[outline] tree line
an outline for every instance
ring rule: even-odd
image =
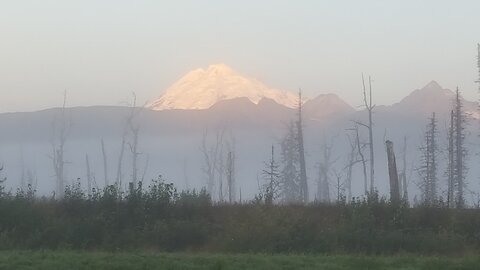
[[[452,255],[478,252],[480,245],[478,230],[480,226],[480,211],[473,209],[457,209],[422,207],[411,208],[404,203],[397,204],[378,196],[355,198],[350,202],[340,201],[336,203],[284,204],[271,205],[256,199],[240,203],[214,202],[205,190],[178,191],[173,185],[160,176],[146,187],[140,181],[135,188],[120,192],[114,184],[99,190],[94,188],[90,194],[84,192],[79,183],[67,185],[62,199],[47,197],[37,197],[32,189],[25,191],[19,189],[16,193],[2,192],[0,198],[0,249],[62,249],[85,250],[142,250],[200,252],[244,252],[306,253],[387,254],[410,253],[428,255]]]
[[[333,167],[338,158],[334,157],[332,143],[324,143],[321,148],[321,155],[315,182],[307,180],[306,159],[304,140],[303,106],[301,89],[298,95],[298,102],[296,119],[289,122],[284,135],[278,146],[272,144],[270,160],[266,161],[259,180],[257,198],[261,198],[266,204],[289,203],[329,202],[343,200],[349,202],[353,200],[352,184],[354,168],[360,168],[363,185],[363,196],[374,196],[377,192],[375,174],[375,148],[384,143],[388,159],[390,194],[390,200],[410,202],[408,186],[411,181],[407,175],[407,138],[404,136],[402,155],[398,167],[393,144],[386,140],[382,144],[374,136],[374,117],[375,105],[373,101],[372,78],[362,75],[362,94],[366,117],[365,121],[352,120],[352,125],[345,130],[349,148],[346,164],[339,171]],[[457,87],[452,105],[447,134],[448,146],[440,150],[438,122],[435,111],[427,121],[423,142],[419,149],[421,160],[415,167],[419,180],[415,182],[420,192],[420,199],[415,199],[416,204],[435,206],[444,200],[449,207],[466,207],[466,174],[468,170],[466,163],[468,152],[465,146],[467,117],[463,109],[461,93]],[[202,139],[200,150],[203,156],[202,170],[205,181],[205,188],[215,201],[232,203],[242,201],[242,192],[236,184],[236,150],[235,136],[226,129],[215,130],[214,136],[206,130]],[[127,115],[122,133],[119,154],[116,163],[116,175],[112,178],[108,175],[109,159],[104,139],[100,139],[103,165],[104,182],[103,186],[108,187],[112,183],[121,192],[136,188],[139,182],[145,182],[145,177],[148,166],[148,157],[139,151],[139,138],[140,126],[135,122],[135,118],[142,109],[136,105],[136,98],[134,94],[130,113]],[[55,180],[55,192],[53,197],[61,200],[65,191],[65,167],[68,162],[64,153],[71,126],[66,108],[66,92],[60,112],[52,123],[51,158]],[[91,193],[93,188],[99,186],[92,175],[89,155],[85,152],[85,162],[87,186],[87,193]],[[26,190],[26,181],[33,187],[35,181],[31,173],[22,170],[21,189]],[[447,153],[446,172],[438,172],[440,159],[439,150]],[[131,171],[126,182],[123,166],[129,153]],[[439,181],[445,175],[447,188],[443,193]],[[480,74],[480,46],[479,44],[478,66]],[[317,185],[313,188],[308,185],[313,182]]]

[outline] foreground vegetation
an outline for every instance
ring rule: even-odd
[[[20,191],[15,194],[1,194],[0,199],[0,249],[7,250],[83,250],[128,251],[143,250],[173,252],[231,253],[273,253],[387,255],[400,254],[433,255],[457,255],[474,254],[480,250],[480,211],[476,209],[449,209],[441,205],[411,208],[404,204],[392,204],[376,196],[371,196],[365,199],[356,199],[349,203],[297,205],[266,205],[260,200],[242,204],[214,204],[205,192],[187,192],[177,193],[173,185],[167,184],[160,179],[146,188],[138,187],[124,194],[112,187],[86,194],[77,186],[67,187],[64,198],[60,200],[36,198],[33,193]]]
[[[219,255],[205,254],[201,255],[177,254],[131,253],[55,252],[15,252],[0,252],[0,269],[16,269],[20,270],[27,269],[108,269],[173,269],[233,269],[333,269],[337,270],[364,269],[374,270],[403,269],[466,269],[477,269],[480,262],[480,257],[449,258],[433,257],[416,257],[408,256],[384,257],[327,256],[303,255]]]

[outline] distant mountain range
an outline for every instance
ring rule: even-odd
[[[214,65],[204,70],[200,69],[189,73],[172,86],[158,99],[151,102],[136,115],[134,121],[140,128],[140,164],[144,164],[148,156],[148,172],[144,175],[147,180],[162,174],[179,186],[201,187],[204,183],[201,167],[203,158],[199,150],[204,134],[208,133],[211,140],[217,130],[226,130],[234,136],[238,153],[237,180],[245,198],[252,197],[257,190],[259,173],[262,169],[263,162],[268,159],[272,144],[277,146],[289,121],[296,118],[298,102],[296,94],[269,88],[257,80],[246,78],[224,65]],[[425,125],[432,112],[437,112],[440,137],[445,135],[444,128],[453,103],[454,92],[432,81],[391,106],[376,106],[374,116],[375,151],[377,158],[376,168],[379,191],[387,191],[387,177],[383,139],[389,139],[396,143],[396,147],[403,142],[404,135],[409,138],[408,158],[409,168],[414,168]],[[5,173],[14,188],[21,174],[21,167],[35,171],[42,182],[39,190],[45,194],[53,189],[52,167],[50,158],[53,124],[60,112],[58,108],[34,112],[0,113],[0,163],[5,165]],[[99,140],[104,139],[109,160],[109,174],[114,177],[118,163],[119,147],[126,120],[131,111],[129,107],[96,106],[68,108],[67,115],[71,125],[66,146],[67,169],[70,179],[85,178],[85,155],[89,154],[97,180],[100,184],[103,170]],[[315,187],[317,164],[321,156],[320,145],[330,142],[335,144],[334,154],[338,160],[335,165],[340,172],[344,167],[344,158],[348,151],[348,142],[345,135],[352,126],[352,120],[366,121],[365,110],[354,108],[334,94],[322,94],[316,97],[303,100],[303,114],[305,121],[305,139],[307,154],[307,168],[311,186]],[[473,119],[479,119],[477,102],[463,100],[465,110]],[[125,178],[128,177],[130,163],[127,150],[126,158],[123,162]],[[477,124],[467,126],[471,135],[476,133]],[[414,183],[415,173],[411,173],[413,193],[416,189]],[[360,182],[353,185],[361,194],[362,187]],[[469,172],[474,175],[480,172],[472,166]],[[472,135],[469,144],[476,147]],[[361,178],[358,168],[353,172]],[[469,160],[476,163],[473,155]],[[191,179],[188,185],[184,179]],[[479,149],[472,149],[473,154]]]
[[[201,110],[208,109],[213,106],[222,107],[222,102],[229,101],[227,106],[250,106],[249,102],[261,107],[269,105],[271,110],[275,107],[270,101],[288,108],[296,108],[298,104],[298,95],[291,92],[271,88],[255,79],[244,76],[224,64],[210,65],[207,69],[197,69],[189,72],[171,86],[158,98],[148,103],[147,108],[158,111],[169,110]],[[411,94],[392,106],[379,106],[379,111],[389,111],[402,114],[428,114],[435,112],[442,114],[448,111],[452,104],[455,94],[452,90],[442,88],[436,81],[432,81],[420,89],[414,90]],[[303,99],[305,115],[313,119],[319,119],[334,115],[346,115],[354,113],[355,109],[335,94],[327,93],[311,99],[307,98]],[[474,118],[478,118],[477,102],[464,101],[465,110]],[[238,103],[231,101],[239,98]]]
[[[411,94],[404,98],[398,103],[394,104],[389,108],[391,111],[412,114],[416,114],[420,113],[423,115],[427,113],[430,114],[434,112],[442,114],[448,113],[452,109],[453,101],[455,98],[455,92],[449,89],[443,89],[436,81],[432,81],[420,89],[414,90]],[[464,110],[467,114],[476,119],[479,119],[478,107],[478,103],[466,100],[462,98]]]

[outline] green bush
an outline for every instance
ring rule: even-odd
[[[65,248],[79,250],[145,250],[221,252],[302,253],[393,254],[401,253],[430,254],[447,254],[472,253],[480,250],[480,211],[476,209],[452,209],[422,206],[411,208],[406,204],[394,205],[374,194],[363,199],[354,199],[351,203],[296,205],[265,205],[258,201],[244,204],[214,204],[205,190],[177,192],[173,185],[167,183],[160,177],[145,188],[141,183],[126,192],[121,192],[114,186],[109,186],[102,190],[94,190],[88,195],[84,193],[78,183],[67,187],[64,198],[60,200],[37,198],[28,192],[19,191],[14,195],[3,193],[0,197],[0,249],[61,249]]]

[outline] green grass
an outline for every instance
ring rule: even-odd
[[[446,258],[434,257],[401,256],[389,257],[335,256],[317,255],[217,255],[207,254],[199,255],[183,254],[127,253],[81,252],[63,251],[59,252],[51,251],[37,251],[33,252],[23,251],[18,252],[12,251],[2,251],[0,255],[0,269],[47,269],[51,270],[58,269],[86,269],[90,270],[99,269],[209,269],[331,269],[339,270],[360,269],[382,269],[400,269],[404,270],[423,269],[439,270],[444,269],[479,269],[480,257],[464,257],[458,258],[450,257]]]

